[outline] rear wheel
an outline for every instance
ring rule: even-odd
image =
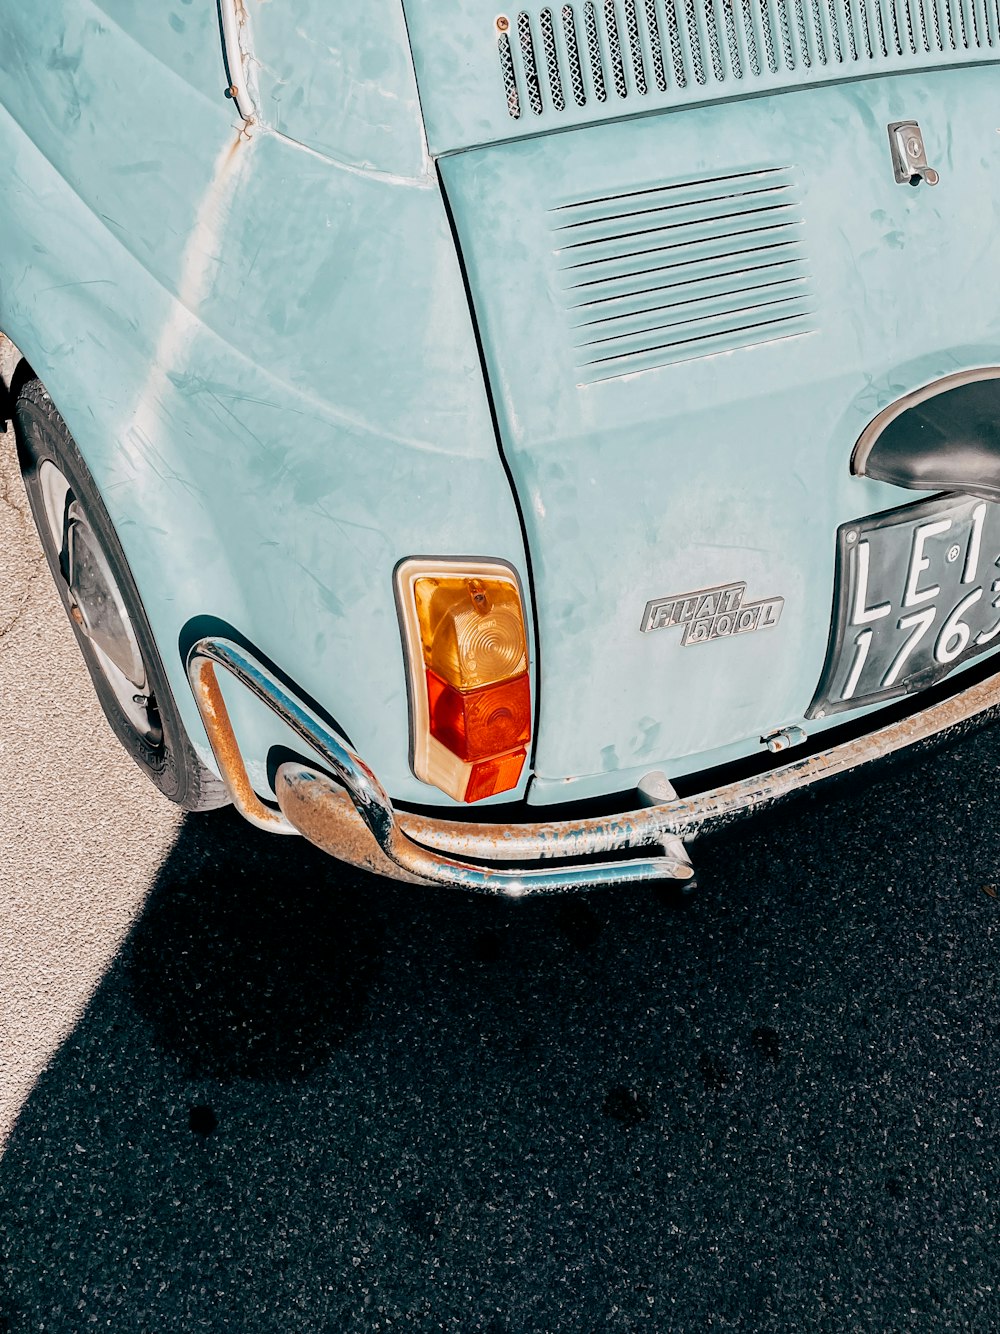
[[[187,737],[134,582],[115,531],[80,452],[42,383],[33,377],[21,385],[13,410],[13,421],[22,476],[45,555],[108,722],[126,750],[165,796],[188,811],[209,809],[227,804],[229,799],[223,783],[200,762]]]

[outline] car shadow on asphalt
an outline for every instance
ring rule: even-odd
[[[580,898],[509,902],[390,883],[338,866],[302,842],[258,833],[228,811],[186,819],[133,930],[77,1025],[30,1095],[0,1166],[0,1332],[176,1329],[529,1331],[730,1327],[801,1328],[815,1312],[864,1324],[869,1303],[883,1329],[988,1309],[1000,1117],[985,1094],[1000,1076],[997,976],[1000,840],[983,788],[999,771],[990,732],[873,784],[805,802],[696,847],[702,889],[691,905],[639,885]]]

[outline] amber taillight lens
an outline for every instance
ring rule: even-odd
[[[531,702],[523,606],[517,579],[507,566],[484,561],[413,561],[404,562],[397,572],[397,590],[405,636],[409,669],[414,773],[457,799],[472,802],[516,787],[531,737]]]

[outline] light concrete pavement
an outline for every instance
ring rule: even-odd
[[[17,467],[12,431],[0,436],[0,928],[0,1147],[37,1077],[79,1015],[123,940],[179,827],[181,814],[155,792],[117,743],[104,720],[38,545]]]

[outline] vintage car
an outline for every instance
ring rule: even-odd
[[[0,328],[21,351],[6,393],[25,483],[49,563],[111,726],[162,793],[190,811],[231,801],[258,826],[304,836],[347,862],[404,879],[519,895],[641,880],[693,881],[689,840],[796,790],[985,715],[1000,699],[992,655],[1000,645],[1000,13],[996,0],[573,0],[501,12],[480,0],[164,0],[153,7],[124,0],[2,0],[0,107]]]

